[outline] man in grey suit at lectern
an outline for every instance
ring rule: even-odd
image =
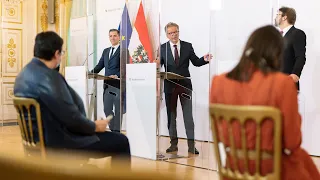
[[[173,152],[178,151],[178,141],[176,125],[177,107],[177,101],[179,96],[181,104],[188,142],[188,152],[195,154],[199,154],[198,150],[195,148],[194,135],[194,124],[192,110],[192,84],[190,79],[176,80],[169,80],[165,79],[164,82],[164,90],[166,103],[168,124],[169,133],[171,141],[170,140],[171,146],[165,152]],[[212,58],[212,54],[207,54],[200,58],[196,55],[193,48],[191,43],[186,42],[179,39],[179,26],[175,23],[168,23],[165,28],[166,35],[169,41],[161,45],[161,60],[157,62],[164,66],[167,72],[172,72],[180,75],[186,77],[190,77],[189,66],[189,62],[191,61],[193,65],[198,67],[207,64]]]
[[[91,73],[99,73],[105,67],[105,76],[108,76],[116,78],[120,78],[120,43],[119,45],[120,39],[120,32],[116,29],[110,29],[109,32],[109,39],[112,45],[112,46],[105,49],[104,50],[100,59],[98,63],[92,71],[91,69]],[[104,90],[103,95],[104,111],[106,116],[113,115],[114,117],[110,122],[109,126],[110,130],[116,132],[120,132],[121,128],[120,115],[120,80],[105,80],[103,86]],[[113,113],[113,107],[115,108]]]

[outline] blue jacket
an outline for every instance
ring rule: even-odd
[[[78,95],[67,83],[62,75],[55,70],[49,68],[37,58],[33,58],[32,61],[25,66],[17,77],[14,86],[14,95],[17,97],[23,97],[34,98],[39,102],[41,110],[41,115],[43,123],[44,137],[46,146],[57,148],[80,148],[94,143],[100,140],[95,133],[95,123],[88,119],[86,117],[84,106],[82,100]],[[39,140],[37,126],[34,130],[35,139]],[[36,126],[35,114],[32,111],[32,116],[33,126]]]
[[[105,69],[105,76],[116,75],[120,78],[120,45],[115,52],[114,52],[112,57],[110,59],[109,56],[111,48],[111,47],[104,49],[104,50],[100,59],[98,63],[95,67],[91,72],[94,73],[99,73],[104,67]],[[111,85],[117,88],[120,88],[120,81],[116,80],[112,80],[114,81],[106,81],[103,83]]]

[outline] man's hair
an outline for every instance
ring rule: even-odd
[[[287,20],[289,24],[294,25],[296,21],[296,13],[295,9],[287,7],[282,7],[278,10],[281,12],[282,12],[282,17],[287,16]]]
[[[63,43],[63,39],[56,33],[52,31],[48,31],[44,32],[38,33],[35,39],[34,52],[34,57],[40,58],[49,61],[51,61],[57,51],[59,51],[61,54]]]
[[[112,32],[117,32],[117,33],[120,37],[120,33],[119,30],[115,29],[111,29],[110,28],[109,33]]]
[[[167,29],[170,27],[177,27],[178,31],[179,29],[179,25],[175,23],[171,22],[169,22],[165,27],[165,29],[164,29],[167,34]]]

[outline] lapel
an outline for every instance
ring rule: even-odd
[[[176,65],[175,62],[173,55],[173,53],[171,49],[170,42],[168,41],[167,43],[165,55],[167,58],[166,57],[168,65],[170,63],[174,65]]]
[[[106,54],[104,55],[105,57],[105,62],[106,60],[105,64],[105,67],[108,68],[109,64],[109,59],[110,47],[106,49]]]
[[[291,37],[295,30],[295,28],[293,25],[285,35],[284,38],[284,46],[286,50],[290,45],[292,40],[292,37]]]
[[[115,52],[113,54],[110,59],[111,62],[115,57],[117,57],[119,55],[120,51],[120,45]],[[109,48],[109,52],[110,50],[112,48]]]
[[[179,67],[182,63],[183,65],[183,60],[185,59],[184,56],[185,55],[184,51],[185,47],[185,43],[184,42],[180,40],[180,54],[179,63]]]

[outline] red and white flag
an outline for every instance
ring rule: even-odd
[[[135,21],[129,46],[128,48],[131,56],[130,63],[149,63],[153,62],[153,53],[151,44],[149,36],[148,29],[144,12],[144,8],[143,7],[142,2],[140,2],[139,8],[136,19]]]

